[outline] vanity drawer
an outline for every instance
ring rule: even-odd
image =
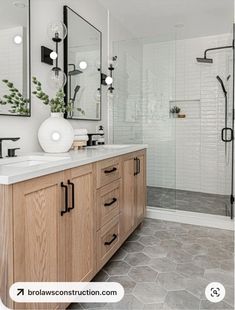
[[[112,256],[120,245],[119,240],[120,242],[120,231],[119,220],[119,216],[116,216],[115,218],[98,231],[97,236],[97,262],[98,268],[101,268]]]
[[[96,170],[97,176],[97,188],[99,188],[108,184],[120,178],[121,176],[121,164],[120,157],[115,157],[117,158],[114,158],[98,162],[96,166],[97,172]]]
[[[97,230],[98,230],[120,213],[120,199],[121,197],[120,192],[121,188],[120,184],[121,180],[117,180],[101,188],[97,191],[97,203],[96,207],[97,207],[96,211],[97,217]]]

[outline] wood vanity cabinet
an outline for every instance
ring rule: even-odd
[[[146,203],[146,171],[145,167],[146,163],[145,155],[145,151],[141,151],[133,153],[123,156],[123,202],[121,212],[121,225],[122,239],[126,239],[130,234],[133,230],[133,228],[137,227],[142,221],[145,215]]]
[[[17,183],[13,185],[0,185],[0,293],[4,303],[13,309],[64,309],[69,305],[53,304],[15,304],[9,299],[8,292],[9,286],[15,282],[29,282],[33,281],[44,282],[69,282],[90,281],[101,268],[112,256],[126,239],[144,218],[146,202],[145,151],[135,152],[56,173]]]

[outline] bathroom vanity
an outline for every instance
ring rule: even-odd
[[[93,147],[80,151],[68,153],[55,161],[40,163],[36,164],[36,159],[30,156],[27,161],[6,162],[5,166],[0,164],[0,291],[3,302],[11,309],[64,309],[69,305],[43,304],[16,304],[11,301],[8,295],[9,286],[15,282],[45,281],[49,282],[62,281],[90,281],[112,256],[127,238],[143,220],[145,215],[146,201],[146,146],[140,145],[130,146],[113,146]],[[49,156],[37,154],[38,158],[44,156]]]

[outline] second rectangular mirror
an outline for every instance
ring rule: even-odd
[[[64,43],[64,70],[67,76],[67,83],[65,87],[66,102],[74,107],[73,112],[67,114],[67,118],[72,119],[101,120],[101,40],[102,36],[101,32],[70,8],[66,6],[64,8],[64,22],[68,30],[68,35]]]

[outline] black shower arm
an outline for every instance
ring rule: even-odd
[[[206,60],[207,56],[207,52],[214,51],[215,50],[219,50],[231,48],[235,48],[234,47],[233,45],[229,46],[225,46],[213,48],[206,49],[204,53],[204,57]]]

